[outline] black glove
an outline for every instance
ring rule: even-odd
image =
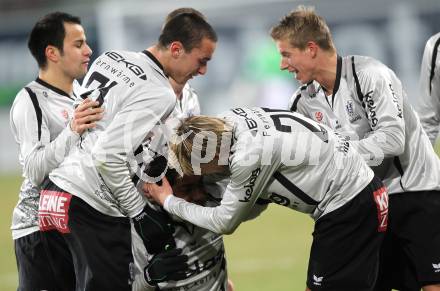
[[[189,256],[181,255],[182,249],[173,249],[168,251],[167,251],[154,255],[150,262],[144,269],[144,276],[149,285],[154,286],[161,282],[168,281],[176,281],[181,280],[186,278],[186,271],[188,267],[187,262]]]
[[[170,217],[164,212],[160,210],[154,210],[147,204],[141,213],[132,219],[136,231],[142,239],[149,254],[156,254],[167,250],[174,249],[176,246],[173,235],[174,229],[173,223]]]

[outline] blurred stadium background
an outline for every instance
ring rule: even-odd
[[[233,106],[250,105],[284,108],[298,84],[287,73],[279,71],[279,56],[268,34],[269,29],[284,15],[300,4],[311,5],[328,21],[340,54],[361,54],[373,56],[394,69],[403,82],[411,102],[416,104],[420,64],[425,42],[433,34],[440,31],[440,0],[387,0],[320,0],[311,1],[261,0],[195,0],[191,1],[173,0],[128,0],[124,1],[88,0],[0,0],[0,149],[1,216],[0,223],[0,290],[15,290],[17,283],[16,269],[9,226],[21,179],[16,146],[9,129],[9,110],[15,95],[22,86],[36,77],[37,67],[26,46],[27,35],[35,22],[46,13],[58,10],[80,16],[95,57],[104,51],[110,49],[142,50],[154,43],[166,14],[175,8],[187,6],[196,8],[203,12],[215,28],[219,36],[218,48],[208,67],[208,74],[204,77],[193,80],[192,84],[199,93],[203,114],[217,114]],[[226,238],[230,274],[238,290],[303,290],[312,230],[312,219],[277,206],[271,206],[269,210],[255,221],[245,223],[235,234]]]

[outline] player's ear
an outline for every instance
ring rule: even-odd
[[[309,41],[308,43],[307,41],[306,49],[308,53],[309,53],[312,58],[316,57],[319,47],[314,41]]]
[[[178,41],[175,41],[170,44],[170,48],[171,54],[174,58],[178,58],[184,51],[184,49],[182,43]]]
[[[50,45],[48,45],[45,50],[45,54],[48,61],[56,62],[58,61],[60,56],[60,52],[59,49],[54,46]]]

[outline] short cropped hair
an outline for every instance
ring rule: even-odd
[[[206,22],[206,19],[204,15],[199,11],[193,8],[189,7],[181,7],[183,8],[178,8],[172,11],[166,16],[165,20],[164,25],[170,20],[176,16],[183,13],[187,13],[189,14],[193,13],[199,16],[205,20]]]
[[[335,51],[335,47],[332,38],[330,30],[324,19],[320,16],[316,14],[313,7],[306,7],[301,5],[295,10],[294,10],[287,15],[283,17],[277,25],[271,28],[270,35],[275,40],[287,40],[291,46],[303,50],[306,48],[308,41],[313,41],[322,49],[328,51]]]
[[[159,47],[163,48],[167,48],[172,42],[177,41],[181,42],[186,52],[190,52],[192,49],[201,45],[202,40],[206,38],[214,42],[217,42],[217,35],[213,28],[206,20],[202,13],[192,8],[180,8],[170,13],[167,17],[158,41]]]
[[[45,68],[47,65],[47,61],[45,53],[45,49],[49,44],[57,48],[63,53],[63,46],[65,35],[65,30],[64,23],[81,24],[80,18],[63,12],[55,12],[46,15],[35,24],[29,36],[28,43],[28,47],[31,53],[36,60],[40,68]]]
[[[192,116],[185,119],[182,122],[176,129],[177,140],[169,146],[175,155],[184,175],[193,175],[194,173],[191,163],[192,158],[202,158],[200,157],[195,157],[194,154],[199,153],[206,154],[207,148],[207,142],[213,134],[216,136],[216,151],[219,152],[223,138],[225,133],[232,133],[232,126],[223,119],[214,117],[200,115],[198,116]],[[199,143],[195,143],[194,139],[196,135],[204,142]]]

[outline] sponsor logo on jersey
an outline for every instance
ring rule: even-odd
[[[224,251],[223,246],[222,248],[218,250],[216,254],[212,257],[211,257],[204,261],[196,260],[191,264],[189,265],[187,270],[186,273],[187,278],[201,273],[206,270],[208,270],[214,267],[221,262],[224,258]]]
[[[335,134],[338,138],[338,143],[336,148],[337,150],[345,155],[348,153],[350,145],[349,140],[350,142],[350,137],[348,136],[344,136],[339,133],[334,132],[336,133]]]
[[[47,231],[55,229],[62,233],[70,233],[70,230],[68,226],[69,215],[68,214],[70,203],[72,195],[68,193],[49,190],[42,190],[40,194],[39,211],[39,227],[41,231]]]
[[[389,87],[390,88],[392,95],[392,100],[395,105],[398,112],[397,115],[399,118],[403,118],[402,110],[399,103],[397,96],[391,83],[390,82]]]
[[[288,206],[290,205],[290,201],[289,199],[285,197],[275,193],[271,193],[268,199],[277,204],[284,206]]]
[[[120,62],[124,63],[127,68],[131,71],[138,77],[143,80],[145,80],[148,78],[147,77],[145,73],[141,67],[132,63],[128,62],[123,56],[115,52],[106,52],[105,55],[117,62],[120,63]]]
[[[315,119],[319,122],[321,122],[323,118],[323,113],[319,111],[318,111],[314,113]]]
[[[377,209],[378,217],[378,232],[384,232],[387,230],[388,214],[388,195],[387,191],[385,187],[383,187],[373,192],[374,201],[375,201]]]
[[[316,286],[321,286],[322,282],[324,277],[322,276],[320,277],[316,275],[313,275],[313,284]]]
[[[440,263],[437,264],[433,263],[432,262],[433,269],[434,267],[434,272],[436,273],[440,272]]]
[[[373,91],[369,91],[365,96],[365,104],[367,107],[368,111],[367,116],[368,114],[371,124],[372,128],[374,128],[377,124],[378,121],[376,111],[376,105],[372,97]]]
[[[261,171],[260,168],[258,168],[253,171],[252,172],[248,183],[244,186],[245,192],[245,196],[244,198],[239,200],[241,202],[249,202],[249,201],[252,196],[252,195],[256,180],[258,177]]]
[[[257,127],[257,122],[253,119],[249,117],[248,118],[248,114],[244,109],[240,108],[234,108],[236,109],[232,109],[232,112],[237,115],[244,118],[247,125],[250,130],[258,128]]]

